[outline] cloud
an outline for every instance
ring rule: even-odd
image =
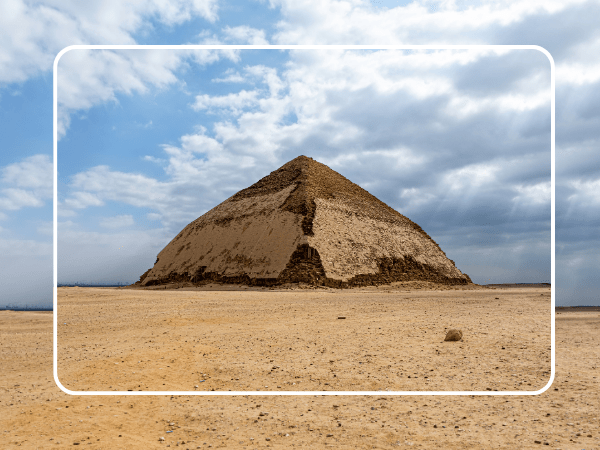
[[[228,109],[235,113],[236,113],[243,109],[256,103],[258,92],[254,91],[247,91],[243,90],[237,93],[230,94],[223,96],[212,96],[205,94],[196,96],[195,102],[192,104],[192,108],[196,111],[203,110]]]
[[[177,70],[183,70],[191,64],[205,65],[214,63],[221,58],[227,58],[234,61],[239,57],[235,51],[184,50],[178,51],[164,51],[136,49],[119,51],[101,50],[70,50],[61,57],[58,69],[58,138],[64,137],[70,125],[70,118],[74,112],[88,109],[96,105],[108,102],[118,102],[118,95],[147,94],[151,89],[158,90],[177,84],[183,87],[176,74]]]
[[[172,232],[198,217],[198,211],[206,211],[222,200],[244,187],[245,175],[232,170],[231,162],[237,156],[223,149],[222,144],[204,134],[183,135],[180,147],[170,146],[163,146],[167,158],[164,169],[169,178],[165,183],[145,175],[111,170],[109,166],[97,166],[74,175],[69,185],[70,192],[59,206],[59,214],[63,208],[84,208],[103,205],[109,202],[117,202],[139,208],[146,208],[156,211],[147,215],[149,220],[161,220],[163,225]],[[254,159],[247,157],[237,157],[238,166],[253,165]],[[215,182],[219,179],[228,181],[223,183]]]
[[[0,199],[0,207],[7,210],[17,210],[26,207],[38,207],[43,205],[44,203],[41,199],[32,192],[21,189],[6,188],[0,191],[3,196]]]
[[[238,72],[230,68],[225,71],[223,77],[219,78],[215,78],[210,81],[218,83],[241,83],[246,82],[246,78],[245,78]]]
[[[124,2],[116,0],[81,2],[70,0],[49,0],[34,2],[22,0],[7,0],[0,3],[0,80],[0,84],[19,82],[50,70],[55,56],[64,47],[75,44],[135,44],[135,34],[152,26],[151,21],[170,26],[179,25],[196,17],[200,17],[211,23],[217,20],[217,0],[195,0],[191,1],[177,0],[167,2],[154,0],[135,0]]]
[[[513,198],[513,202],[521,204],[528,207],[538,205],[549,205],[551,198],[551,183],[549,181],[528,185],[517,185],[513,187],[518,194]]]
[[[214,128],[215,138],[231,149],[235,148],[248,154],[258,152],[267,155],[278,151],[296,154],[312,139],[328,143],[320,150],[323,157],[328,158],[343,148],[347,152],[360,147],[368,151],[388,150],[406,142],[412,142],[411,150],[418,153],[419,140],[426,141],[427,155],[436,150],[449,153],[454,159],[459,149],[446,150],[439,144],[432,145],[431,133],[444,137],[454,145],[462,135],[463,147],[482,147],[482,157],[498,153],[498,145],[483,135],[488,129],[509,139],[519,139],[523,131],[531,132],[534,139],[549,134],[549,93],[546,82],[533,86],[526,85],[501,93],[493,92],[488,96],[464,92],[457,88],[450,74],[453,66],[466,66],[483,52],[436,52],[432,54],[418,52],[408,55],[398,52],[294,52],[285,72],[280,74],[272,68],[253,66],[244,68],[245,75],[262,78],[263,88],[214,97],[203,94],[200,98],[202,106],[219,105],[238,115],[236,119],[217,123]],[[547,110],[546,129],[522,129],[531,116],[520,114],[529,111],[532,117],[540,117],[540,110]],[[457,112],[456,99],[464,99],[473,105],[477,114]],[[503,59],[498,56],[495,62],[498,71],[503,71]],[[504,98],[520,99],[515,106]],[[530,98],[537,99],[529,108],[526,100]],[[521,73],[530,76],[530,68],[525,67]],[[463,152],[473,156],[473,150],[466,148]],[[490,83],[483,77],[479,83]],[[514,152],[524,149],[514,146]],[[514,120],[517,116],[526,120]],[[403,121],[399,127],[398,117]]]
[[[129,227],[134,225],[134,220],[132,215],[118,215],[111,217],[103,218],[100,222],[100,226],[106,228],[112,229],[123,228]]]
[[[3,290],[3,298],[7,299],[6,303],[15,304],[20,303],[32,305],[36,304],[50,306],[52,302],[52,242],[29,239],[0,239],[0,265],[3,269],[0,275],[0,284]],[[38,208],[46,204],[53,197],[53,164],[51,158],[44,154],[36,154],[0,168],[0,210],[16,211],[30,207]],[[37,229],[39,233],[47,235],[47,223]],[[9,215],[0,211],[0,220],[9,220]],[[48,292],[46,296],[40,297],[40,292]]]
[[[576,8],[583,3],[591,3],[580,0],[557,2],[538,0],[529,2],[507,1],[469,6],[462,10],[456,2],[412,2],[407,5],[393,8],[376,8],[366,1],[344,0],[340,1],[300,0],[270,0],[271,7],[279,8],[283,18],[277,24],[277,31],[273,37],[273,41],[280,44],[351,44],[409,43],[413,44],[458,43],[463,44],[474,43],[481,44],[499,40],[494,38],[499,34],[499,30],[515,28],[532,18],[540,18],[545,21],[557,19],[570,8]],[[537,28],[534,36],[540,35]],[[434,11],[429,6],[436,6]]]
[[[52,172],[53,164],[48,155],[38,154],[23,159],[22,161],[8,165],[0,169],[2,176],[0,180],[4,183],[9,183],[17,187],[38,189],[51,190],[53,185],[53,179]]]
[[[228,26],[222,29],[225,41],[229,43],[240,44],[263,45],[268,45],[269,43],[266,38],[264,30],[257,29],[244,25],[243,26],[231,27]]]
[[[0,185],[9,186],[0,188],[0,209],[16,211],[26,207],[39,207],[44,205],[46,201],[52,198],[53,194],[53,164],[48,155],[40,154],[27,157],[20,161],[0,168]]]
[[[104,201],[99,198],[98,196],[88,192],[74,192],[72,196],[68,198],[61,203],[61,205],[68,209],[82,209],[86,208],[90,206],[100,206],[104,205]]]
[[[598,222],[598,212],[600,209],[600,177],[593,179],[574,179],[565,185],[569,193],[565,196],[562,213],[561,224],[566,225],[564,222],[574,219],[579,226],[584,221]]]
[[[497,182],[497,174],[500,170],[499,164],[487,163],[482,164],[475,164],[462,167],[446,172],[440,181],[445,187],[445,192],[455,193],[463,195],[474,190],[479,190]]]
[[[0,87],[23,81],[51,71],[55,56],[66,46],[78,44],[135,44],[138,34],[149,33],[155,25],[174,27],[201,17],[211,24],[217,20],[217,0],[174,1],[138,0],[123,2],[115,0],[86,2],[49,0],[30,2],[23,0],[9,0],[0,3]],[[119,94],[146,93],[150,87],[159,89],[177,82],[176,71],[190,63],[203,65],[212,63],[222,58],[237,58],[234,50],[195,52],[162,51],[156,52],[142,50],[117,52],[77,50],[64,54],[59,62],[58,127],[59,138],[64,137],[70,125],[71,117],[75,111],[88,109],[95,105],[116,100]],[[248,39],[259,40],[261,32],[245,27],[227,29],[231,36],[247,34]]]
[[[145,162],[146,161],[152,162],[158,164],[162,164],[166,161],[165,159],[157,158],[153,156],[149,155],[146,155],[142,158]]]
[[[583,181],[579,180],[575,180],[571,182],[571,187],[575,189],[576,193],[572,194],[569,198],[569,200],[575,201],[583,206],[596,205],[600,204],[600,179],[596,179],[594,180],[589,180]],[[587,205],[582,203],[583,200],[587,200]]]

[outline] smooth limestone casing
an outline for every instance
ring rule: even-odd
[[[201,267],[206,267],[205,272],[215,272],[228,277],[246,275],[252,278],[276,278],[286,266],[292,254],[298,245],[308,243],[301,229],[302,216],[279,209],[296,186],[294,184],[274,194],[250,197],[237,200],[228,199],[185,227],[158,255],[158,261],[143,281],[141,285],[147,285],[151,282],[166,277],[172,272],[193,274]],[[267,238],[269,245],[264,245]]]
[[[445,276],[452,278],[464,278],[463,274],[457,269],[433,241],[425,238],[414,228],[395,224],[366,217],[354,208],[339,200],[315,199],[316,209],[313,224],[314,236],[308,236],[308,244],[319,252],[324,270],[328,278],[345,281],[362,274],[374,274],[378,273],[377,258],[403,258],[408,254],[419,262],[432,266]]]

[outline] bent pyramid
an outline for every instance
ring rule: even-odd
[[[435,242],[416,224],[327,166],[305,156],[299,156],[249,187],[237,193],[186,226],[159,254],[154,267],[141,276],[137,284],[147,286],[177,281],[200,282],[204,280],[265,285],[299,282],[337,287],[386,283],[395,281],[428,280],[448,284],[470,284],[469,276],[460,272]]]

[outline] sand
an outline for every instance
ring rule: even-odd
[[[59,377],[64,386],[72,390],[173,390],[182,391],[203,390],[257,391],[268,390],[315,391],[333,390],[342,391],[433,391],[538,390],[548,383],[550,375],[550,288],[513,289],[505,292],[495,289],[444,289],[431,283],[412,283],[351,290],[327,289],[290,290],[253,288],[240,290],[236,287],[209,285],[201,289],[155,290],[59,288]],[[464,336],[461,343],[443,342],[449,328],[462,329]],[[431,288],[413,290],[416,285]]]
[[[52,378],[52,317],[50,313],[0,312],[2,364],[0,399],[1,447],[6,448],[64,448],[82,444],[89,448],[292,448],[540,448],[599,448],[600,360],[600,312],[564,312],[556,315],[557,376],[550,390],[535,396],[392,396],[385,392],[388,387],[417,389],[478,388],[536,390],[548,380],[549,312],[549,289],[433,290],[425,289],[404,289],[351,291],[303,290],[142,291],[111,289],[59,288],[59,375],[68,388],[97,389],[105,385],[119,388],[188,387],[193,382],[201,389],[235,389],[260,387],[264,390],[294,389],[383,389],[382,394],[367,396],[237,396],[231,397],[169,396],[70,396],[58,390]],[[463,342],[442,342],[448,327],[463,329]]]

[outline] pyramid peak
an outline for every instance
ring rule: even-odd
[[[302,171],[306,171],[313,167],[315,163],[322,164],[310,157],[304,155],[300,155],[284,164],[280,167],[271,173],[271,174],[279,172],[279,171],[292,170],[296,168],[300,169]]]
[[[304,155],[300,155],[298,156],[289,162],[296,161],[302,161],[313,160],[314,162],[313,158]]]

